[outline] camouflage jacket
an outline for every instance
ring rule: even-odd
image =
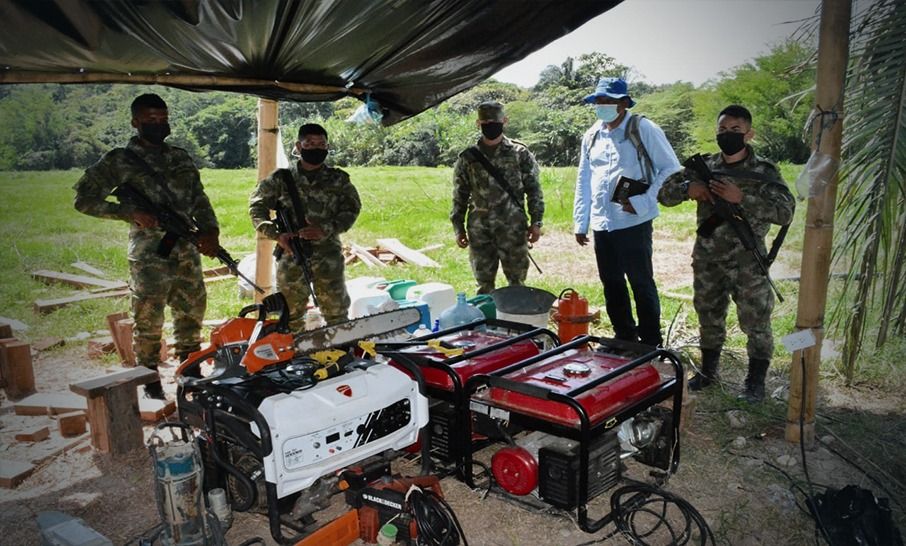
[[[720,152],[707,157],[707,163],[716,178],[734,183],[742,190],[743,198],[740,207],[753,230],[762,252],[766,254],[764,239],[772,224],[785,225],[792,221],[795,208],[795,201],[775,164],[756,156],[751,147],[747,146],[748,154],[744,160],[733,164],[725,163]],[[716,261],[737,259],[739,254],[746,253],[728,222],[724,222],[708,237],[697,236],[693,252],[693,259]],[[665,206],[675,206],[689,198],[686,192],[685,180],[696,180],[694,174],[687,170],[670,176],[659,191],[658,201]],[[701,226],[714,212],[714,207],[709,203],[698,202],[697,207],[697,225]]]
[[[218,229],[218,223],[213,209],[201,183],[199,172],[186,150],[165,144],[155,149],[143,147],[134,136],[124,148],[117,148],[107,153],[95,164],[88,168],[74,187],[76,192],[74,204],[78,211],[96,217],[132,222],[133,208],[108,199],[112,190],[119,185],[127,182],[143,193],[155,204],[168,207],[184,218],[193,220],[201,233]],[[129,230],[129,260],[141,260],[155,252],[164,232],[158,228],[141,229],[133,224]],[[166,188],[128,153],[126,149],[135,153],[154,171],[166,181]],[[177,244],[188,244],[183,240]]]
[[[467,213],[471,216],[488,216],[491,223],[527,226],[525,212],[504,189],[470,153],[463,151],[459,156],[454,166],[453,193],[453,203],[450,218],[456,234],[463,233]],[[492,165],[499,169],[515,196],[527,202],[528,213],[533,223],[542,221],[544,212],[543,195],[539,179],[539,167],[533,156],[524,144],[504,137],[493,153],[489,155],[482,149]]]
[[[295,222],[299,225],[283,176],[288,174],[293,177],[306,218],[311,224],[320,226],[326,235],[324,242],[338,243],[340,234],[349,230],[355,222],[361,209],[360,198],[347,173],[341,169],[325,166],[313,171],[304,171],[296,161],[289,169],[279,169],[260,182],[251,195],[249,201],[249,213],[255,229],[271,239],[276,239],[279,234],[275,223],[271,220],[270,212],[279,206],[287,209]]]

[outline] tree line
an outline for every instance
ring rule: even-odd
[[[331,136],[331,163],[342,166],[397,165],[428,166],[452,165],[459,153],[477,137],[475,106],[486,99],[504,102],[510,122],[505,134],[527,144],[541,164],[553,166],[576,165],[582,134],[595,120],[593,108],[582,103],[582,97],[592,91],[599,77],[632,75],[632,68],[603,53],[591,53],[545,68],[533,88],[489,80],[393,127],[351,124],[345,121],[362,102],[352,98],[322,103],[280,103],[279,119],[287,150],[300,123],[314,121],[324,124]],[[123,145],[134,132],[130,125],[129,103],[142,92],[158,92],[170,106],[173,133],[168,142],[187,149],[200,166],[227,169],[253,167],[256,161],[256,98],[223,92],[196,93],[168,88],[109,84],[105,85],[34,85],[0,86],[0,124],[7,129],[0,134],[0,170],[44,170],[88,167],[110,148]],[[810,153],[802,132],[811,106],[814,69],[808,61],[815,51],[792,40],[698,87],[684,81],[660,86],[630,79],[630,92],[639,104],[632,111],[645,115],[660,125],[681,158],[698,151],[715,151],[714,134],[716,114],[728,103],[742,103],[754,113],[759,152],[775,161],[804,162]]]

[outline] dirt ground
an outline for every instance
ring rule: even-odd
[[[765,406],[750,407],[735,403],[734,379],[738,384],[740,371],[727,370],[725,391],[700,396],[682,437],[680,467],[664,489],[686,500],[701,513],[721,543],[735,546],[812,544],[815,524],[797,507],[797,497],[783,472],[802,484],[803,474],[798,446],[784,441],[784,422],[765,418]],[[152,476],[149,453],[143,449],[115,458],[94,453],[85,437],[65,451],[42,462],[36,472],[16,488],[0,492],[0,523],[3,545],[40,544],[35,517],[40,511],[57,510],[76,516],[117,544],[131,544],[159,522],[151,487]],[[530,510],[495,495],[471,490],[449,476],[442,481],[443,491],[462,524],[469,544],[493,546],[530,545],[575,545],[602,539],[601,544],[628,544],[621,536],[606,537],[614,529],[612,525],[593,535],[578,529],[574,515],[548,510]],[[68,392],[68,383],[104,373],[106,367],[87,358],[84,345],[74,344],[35,356],[36,380],[42,392]],[[871,418],[886,419],[892,431],[906,432],[906,404],[901,398],[877,397],[870,393],[824,388],[819,412],[848,411],[856,405]],[[882,496],[876,484],[832,452],[833,446],[843,447],[819,427],[819,435],[827,442],[807,452],[808,469],[813,483],[839,487],[853,482]],[[60,438],[54,433],[50,439],[31,445],[13,441],[16,431],[46,423],[55,429],[50,417],[23,417],[13,414],[10,401],[0,399],[0,459],[40,458],[59,446]],[[257,534],[273,545],[264,516],[236,513],[236,520],[226,539],[234,546]],[[593,518],[609,512],[608,492],[593,501],[588,509]],[[906,481],[902,470],[888,468],[888,487]],[[902,434],[884,449],[906,453]],[[772,377],[768,389],[782,394],[785,378]],[[398,472],[417,475],[416,463],[399,462]],[[634,479],[646,479],[645,467],[629,465]],[[770,401],[768,407],[785,407],[784,401]],[[902,527],[903,509],[893,505]],[[884,476],[884,469],[873,469],[876,475]],[[46,442],[58,442],[49,447],[40,447]]]

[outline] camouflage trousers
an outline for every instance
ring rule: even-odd
[[[195,248],[181,241],[173,249],[168,258],[162,258],[152,251],[139,260],[129,260],[132,289],[132,310],[134,319],[133,336],[133,348],[138,364],[155,370],[160,362],[161,340],[165,306],[170,305],[174,325],[175,349],[177,354],[199,350],[200,344],[200,333],[206,308],[206,291],[203,279],[200,256]]]
[[[492,223],[484,224],[470,214],[467,231],[469,242],[470,265],[477,283],[477,294],[487,294],[493,291],[499,263],[507,280],[509,285],[524,285],[529,265],[529,250],[526,236],[527,230],[523,219],[508,225]]]
[[[737,260],[726,262],[693,260],[694,288],[694,306],[700,322],[700,348],[705,349],[721,350],[726,337],[726,320],[730,297],[736,303],[738,320],[741,330],[747,335],[747,353],[749,358],[770,360],[773,353],[773,340],[771,324],[771,314],[774,303],[774,296],[766,277],[762,275],[751,256],[745,255]]]
[[[350,300],[345,283],[345,265],[339,241],[326,241],[316,246],[310,261],[314,280],[314,287],[322,315],[328,325],[347,320]],[[287,253],[278,261],[276,278],[278,290],[284,295],[289,305],[291,330],[297,333],[304,330],[304,321],[310,296],[310,288],[304,277],[302,268],[294,262],[291,254]]]

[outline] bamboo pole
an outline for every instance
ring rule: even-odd
[[[275,170],[277,156],[278,102],[266,99],[258,99],[258,168],[257,173],[258,181],[262,180]],[[256,254],[256,283],[264,290],[264,294],[256,293],[256,301],[260,302],[264,296],[271,293],[273,287],[271,283],[273,272],[272,263],[273,242],[257,231]]]
[[[785,434],[787,441],[794,443],[802,442],[809,447],[815,441],[815,408],[821,348],[824,334],[824,316],[826,304],[837,188],[837,173],[835,169],[823,192],[809,196],[801,266],[801,277],[796,326],[798,330],[812,329],[816,339],[815,346],[794,352],[792,357],[790,391]],[[821,8],[816,86],[816,110],[840,114],[836,120],[820,115],[816,116],[812,124],[811,133],[813,137],[812,150],[828,155],[838,161],[841,153],[843,101],[848,54],[851,0],[823,0]],[[804,426],[800,435],[800,416],[804,417]],[[804,375],[802,367],[803,355],[805,364]]]
[[[0,84],[49,83],[71,84],[76,83],[112,83],[135,84],[154,84],[174,86],[201,86],[213,88],[245,87],[264,88],[275,88],[297,93],[334,95],[339,93],[357,95],[365,93],[364,89],[273,80],[194,74],[146,74],[124,73],[97,73],[91,72],[69,73],[5,70],[0,70]]]

